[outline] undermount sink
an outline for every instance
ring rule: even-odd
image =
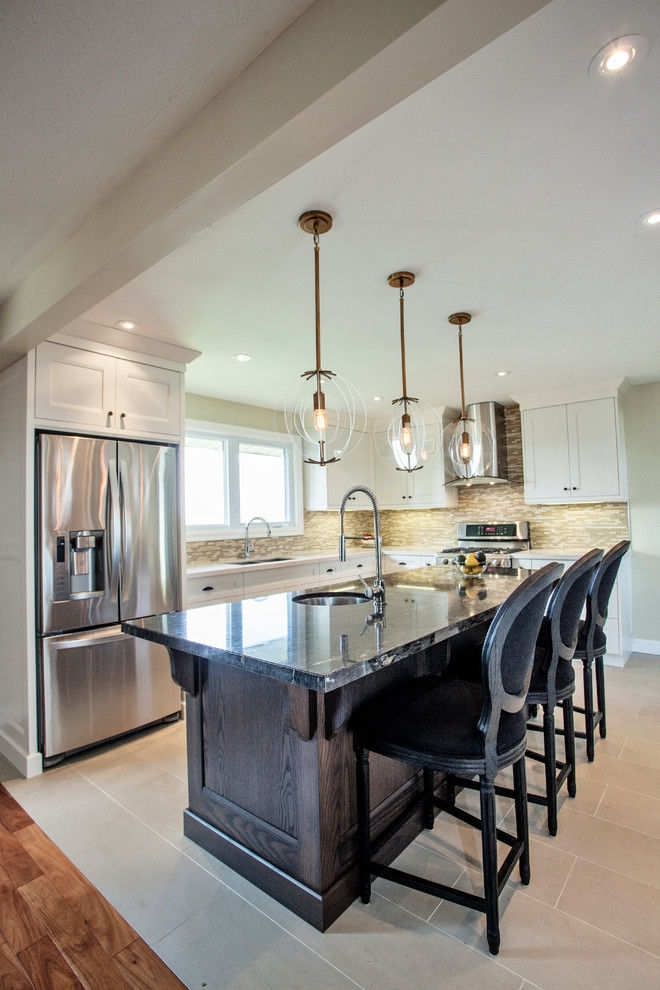
[[[365,594],[357,592],[338,592],[334,594],[316,594],[312,593],[293,596],[292,601],[299,604],[312,605],[332,606],[339,605],[351,605],[369,603],[370,599]]]
[[[275,562],[281,562],[290,560],[293,558],[285,557],[275,557],[271,558],[244,559],[237,561],[228,562],[236,566],[240,566],[256,564],[261,564]]]

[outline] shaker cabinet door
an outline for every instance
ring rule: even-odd
[[[571,403],[567,407],[569,446],[571,462],[570,473],[572,497],[576,499],[598,497],[604,499],[608,497],[617,498],[620,492],[615,404],[613,398],[602,399]]]
[[[180,429],[180,374],[176,371],[129,361],[118,359],[116,374],[116,403],[120,419],[119,424],[120,428],[143,433],[179,435]]]
[[[106,355],[45,341],[36,348],[35,418],[98,427],[118,426],[118,416],[114,407],[115,399],[115,359]]]
[[[523,451],[526,498],[533,501],[556,500],[563,498],[566,502],[570,497],[570,469],[568,451],[568,438],[565,404],[525,410],[523,416]]]

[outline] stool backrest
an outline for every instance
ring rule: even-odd
[[[631,544],[629,540],[619,542],[604,554],[600,565],[594,576],[587,598],[587,607],[584,631],[588,650],[592,649],[596,628],[604,626],[608,612],[609,601],[618,572],[622,558],[629,549]]]
[[[581,557],[564,573],[551,595],[546,615],[542,623],[538,642],[538,646],[546,651],[542,666],[546,674],[549,706],[554,707],[556,702],[555,689],[557,667],[560,659],[569,661],[573,658],[578,638],[580,617],[599,565],[603,556],[603,550],[594,549]]]
[[[540,627],[553,586],[559,580],[563,567],[554,561],[536,571],[516,588],[499,608],[491,624],[482,649],[482,676],[484,691],[484,702],[478,725],[484,740],[486,772],[495,775],[497,764],[497,735],[502,711],[513,713],[520,711],[524,705],[530,681],[536,643]]]

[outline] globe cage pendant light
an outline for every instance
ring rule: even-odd
[[[416,276],[410,272],[395,272],[387,278],[389,286],[399,289],[400,335],[402,382],[403,394],[400,398],[392,400],[392,405],[403,406],[401,414],[397,413],[389,426],[387,437],[390,450],[394,455],[396,463],[396,469],[410,473],[422,469],[427,462],[439,452],[441,444],[441,421],[437,411],[429,404],[407,394],[405,340],[404,303],[404,289],[414,284]]]
[[[449,323],[458,327],[460,384],[461,388],[461,417],[449,424],[446,431],[448,435],[447,449],[456,474],[456,480],[469,480],[483,475],[489,469],[493,455],[493,437],[488,427],[474,419],[468,417],[466,412],[463,365],[462,332],[463,326],[471,321],[471,315],[467,313],[455,313],[448,317]]]
[[[360,441],[366,428],[366,408],[358,391],[345,379],[331,371],[322,369],[320,317],[319,237],[332,228],[332,217],[324,211],[314,210],[303,213],[298,220],[299,228],[313,235],[314,253],[315,287],[316,363],[314,370],[303,372],[300,377],[306,381],[292,395],[288,395],[284,407],[284,415],[287,432],[299,448],[306,463],[324,466],[337,461]],[[314,386],[313,392],[308,386],[312,379]]]

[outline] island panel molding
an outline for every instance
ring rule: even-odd
[[[187,718],[189,805],[184,812],[184,834],[318,929],[325,930],[358,896],[355,776],[350,716],[360,705],[410,679],[443,671],[451,655],[460,657],[462,644],[480,643],[497,608],[528,572],[486,575],[486,600],[458,597],[453,568],[425,567],[386,575],[386,620],[373,613],[373,604],[327,607],[298,604],[290,593],[125,622],[124,631],[164,644],[171,653],[173,676],[187,692]],[[371,763],[373,834],[383,834],[423,793],[422,773],[416,768],[375,755]],[[411,815],[405,828],[383,847],[384,861],[391,862],[424,827],[421,807]],[[436,789],[442,786],[442,775],[436,775]]]

